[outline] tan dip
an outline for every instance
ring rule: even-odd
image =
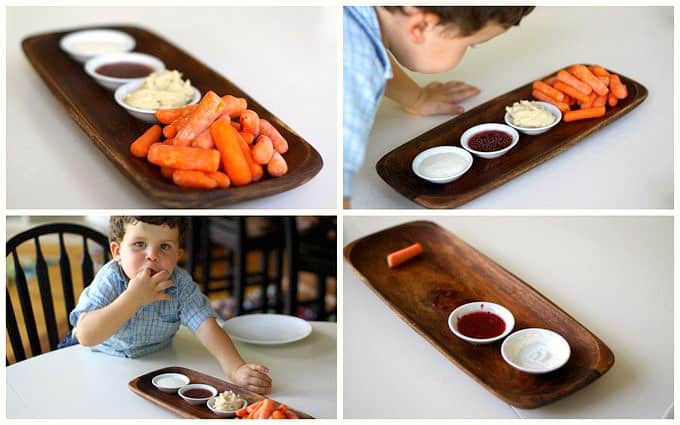
[[[547,126],[553,123],[557,119],[552,113],[541,106],[531,101],[521,100],[520,102],[516,102],[510,107],[506,107],[506,111],[510,114],[512,122],[515,126],[527,128],[538,128]]]
[[[179,72],[175,70],[171,71],[166,71],[159,73],[152,73],[138,89],[126,95],[123,100],[127,104],[133,107],[143,109],[175,108],[184,106],[192,100],[194,94],[189,80],[183,81]]]

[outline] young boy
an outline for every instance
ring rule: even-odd
[[[70,321],[74,327],[74,335],[80,344],[111,355],[134,358],[160,350],[169,344],[181,324],[187,326],[219,363],[226,376],[234,383],[252,391],[265,394],[271,391],[271,381],[266,366],[247,363],[242,359],[228,336],[217,323],[207,297],[201,293],[189,274],[176,266],[183,253],[182,247],[187,223],[183,217],[140,217],[120,216],[110,218],[109,232],[110,248],[113,259],[102,267],[92,282],[82,293],[76,307],[70,315]]]
[[[399,103],[407,112],[418,115],[458,114],[464,111],[457,103],[478,94],[480,90],[457,80],[445,83],[433,82],[422,88],[406,74],[399,64],[413,71],[428,73],[442,72],[454,68],[461,60],[467,48],[487,41],[501,34],[514,25],[519,25],[521,19],[534,9],[530,6],[450,7],[428,6],[403,7],[399,6],[378,6],[374,7],[344,7],[344,86],[343,127],[344,149],[343,193],[345,207],[349,209],[353,177],[362,164],[369,133],[381,98],[383,94]]]

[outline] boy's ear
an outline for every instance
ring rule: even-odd
[[[184,253],[184,250],[181,248],[179,248],[178,251],[178,259],[181,259]]]
[[[114,260],[119,260],[120,258],[120,245],[116,242],[110,242],[110,249],[112,256]]]
[[[415,8],[407,8],[411,10],[407,12],[407,29],[410,40],[415,44],[421,44],[425,42],[430,31],[438,24],[440,19],[438,15]]]

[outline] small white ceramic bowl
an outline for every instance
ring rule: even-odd
[[[154,376],[152,380],[152,384],[161,391],[169,393],[174,393],[178,391],[178,389],[190,383],[190,379],[185,375],[177,373],[165,373]],[[167,378],[175,379],[181,383],[175,386],[169,386],[161,381]]]
[[[142,53],[132,52],[130,53],[114,53],[96,56],[92,58],[85,63],[85,72],[93,78],[100,85],[110,90],[115,90],[120,86],[129,82],[146,79],[149,75],[145,76],[132,78],[120,78],[108,76],[99,73],[95,70],[103,65],[121,62],[132,62],[148,66],[155,72],[160,72],[165,70],[165,65],[160,59],[154,56]]]
[[[468,342],[475,344],[487,344],[502,339],[510,333],[514,327],[515,323],[514,317],[508,309],[498,304],[484,301],[479,302],[473,302],[462,305],[453,310],[448,319],[448,324],[451,331],[458,337]],[[490,312],[500,317],[505,322],[505,329],[503,333],[495,337],[483,339],[469,337],[459,332],[458,327],[458,318],[474,312]]]
[[[59,47],[77,61],[84,63],[93,57],[107,53],[124,52],[128,52],[133,50],[136,44],[134,38],[128,34],[124,32],[113,30],[97,29],[99,30],[86,30],[70,33],[61,38]],[[104,48],[100,50],[83,48],[93,44],[99,44]]]
[[[243,399],[243,403],[238,409],[232,410],[223,410],[215,408],[215,402],[218,396],[216,396],[209,399],[206,404],[209,409],[214,413],[221,417],[234,417],[237,410],[244,408],[248,405],[247,400]]]
[[[461,146],[468,151],[482,158],[491,159],[499,157],[503,155],[513,148],[518,143],[519,137],[519,133],[513,128],[505,124],[491,123],[487,123],[483,124],[480,124],[470,128],[463,133],[460,140]],[[472,136],[478,133],[486,131],[492,131],[494,130],[504,132],[512,137],[512,141],[510,145],[500,150],[489,152],[481,152],[470,148],[469,141]]]
[[[129,113],[136,118],[149,123],[156,123],[158,122],[155,116],[157,109],[144,109],[131,106],[124,102],[125,95],[134,91],[144,83],[144,79],[140,80],[137,80],[124,84],[117,88],[114,94],[115,101]],[[194,104],[199,102],[201,98],[201,94],[199,90],[192,86],[192,88],[194,95],[192,99],[188,104]]]
[[[505,122],[510,126],[525,134],[530,135],[536,135],[541,134],[547,131],[552,128],[560,122],[562,118],[562,114],[561,110],[554,105],[550,103],[541,101],[531,101],[535,104],[542,107],[547,110],[555,117],[555,121],[551,124],[547,126],[541,127],[522,127],[514,125],[510,113],[506,111],[504,118]]]
[[[524,372],[535,374],[549,373],[565,365],[570,356],[570,347],[567,341],[557,333],[543,328],[528,328],[516,332],[509,336],[503,343],[501,347],[501,353],[504,360],[513,367]]]
[[[455,180],[467,172],[473,164],[473,156],[467,151],[458,147],[452,146],[440,146],[424,150],[415,157],[412,163],[412,170],[418,177],[431,182],[441,184],[448,183]],[[453,172],[446,176],[442,177],[435,177],[424,174],[420,169],[422,162],[427,158],[440,153],[453,153],[468,162],[465,167],[457,172]]]
[[[204,384],[189,384],[182,387],[177,391],[180,397],[190,404],[195,405],[201,404],[205,404],[208,400],[216,396],[218,392],[216,388],[210,385]],[[211,393],[210,397],[200,398],[194,398],[186,396],[185,392],[191,389],[202,389],[210,391]]]

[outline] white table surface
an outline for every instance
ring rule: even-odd
[[[606,374],[588,386],[562,400],[535,410],[516,410],[488,392],[449,361],[405,323],[364,284],[346,263],[343,269],[343,302],[345,306],[343,320],[343,402],[345,418],[540,418],[663,418],[673,401],[673,219],[669,217],[451,217],[432,220],[451,231],[532,286],[562,308],[605,342],[615,354],[615,364]],[[344,217],[344,244],[380,230],[411,220],[403,217]]]
[[[70,7],[58,8],[36,7],[8,7],[6,63],[7,87],[7,188],[7,208],[108,208],[156,208],[160,207],[123,176],[78,126],[32,68],[21,49],[21,40],[29,35],[89,25],[119,23],[142,26],[166,38],[233,82],[285,122],[319,151],[325,163],[320,173],[304,185],[283,193],[230,206],[236,208],[336,208],[337,154],[337,112],[336,43],[339,9],[326,7],[271,7],[267,8],[207,7],[144,7],[105,8]]]
[[[159,352],[136,359],[121,358],[93,352],[89,348],[78,345],[50,352],[7,367],[6,371],[7,389],[7,418],[162,418],[167,419],[178,418],[174,414],[142,398],[128,389],[128,382],[139,375],[168,366],[182,366],[224,379],[220,366],[188,329],[181,327],[170,346]],[[336,324],[327,322],[310,322],[313,330],[310,336],[298,342],[275,346],[264,346],[235,342],[240,353],[247,361],[261,363],[269,367],[273,383],[273,390],[270,397],[318,418],[335,418],[337,414],[336,388],[337,377]]]
[[[604,208],[671,209],[673,203],[673,7],[538,7],[517,26],[489,42],[469,50],[458,67],[452,71],[438,75],[412,74],[418,82],[461,80],[481,88],[481,94],[461,104],[468,110],[482,103],[572,63],[599,63],[639,82],[648,88],[649,96],[643,103],[624,117],[592,135],[567,151],[528,172],[466,204],[462,208]],[[352,208],[422,208],[395,191],[380,178],[375,169],[378,160],[393,149],[451,118],[449,117],[416,117],[405,113],[391,100],[383,100],[369,140],[364,164],[355,178],[352,199]]]

